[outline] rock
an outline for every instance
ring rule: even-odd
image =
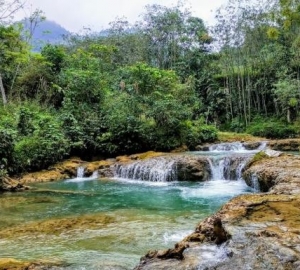
[[[96,170],[98,173],[99,177],[113,177],[113,170],[112,172],[111,167],[115,162],[115,160],[100,160],[102,161],[97,161],[88,163],[85,167],[85,176],[91,176]]]
[[[282,152],[269,149],[265,149],[267,150],[264,150],[264,152],[267,156],[272,157],[278,157],[283,154],[282,153]]]
[[[206,144],[204,145],[199,145],[194,148],[198,151],[209,151],[209,146],[211,145]]]
[[[267,143],[267,144],[270,148],[274,150],[285,151],[299,151],[300,141],[300,139],[285,139],[281,140],[272,140]]]
[[[213,232],[215,239],[216,237],[215,242],[218,246],[219,245],[225,242],[229,239],[229,235],[228,234],[225,230],[222,225],[222,222],[220,218],[218,217],[214,219],[213,226]]]
[[[210,167],[207,159],[202,157],[192,156],[181,156],[176,162],[178,179],[185,181],[206,181],[210,179],[211,172],[210,171]]]
[[[214,215],[201,222],[192,234],[184,238],[179,244],[189,245],[182,253],[184,260],[179,260],[175,257],[160,259],[156,254],[168,255],[170,250],[162,252],[157,251],[154,257],[150,258],[144,257],[136,269],[141,270],[162,269],[166,270],[197,269],[218,269],[222,270],[241,269],[277,269],[284,270],[300,268],[300,178],[300,157],[282,154],[278,156],[259,159],[249,165],[244,173],[246,180],[255,174],[266,193],[256,194],[246,194],[234,198],[227,203]],[[208,264],[201,260],[201,248],[208,243],[220,245],[216,252],[223,249],[223,254],[220,260],[214,259]]]
[[[253,175],[256,176],[262,191],[280,194],[296,194],[300,193],[300,185],[299,181],[300,177],[300,156],[284,155],[280,155],[279,157],[267,158],[254,163],[250,167],[246,169],[243,175],[245,180],[248,185],[250,186]]]
[[[62,269],[66,264],[62,262],[58,262],[40,261],[29,262],[23,261],[19,261],[14,259],[8,258],[0,258],[0,270],[37,270],[56,269]]]
[[[253,150],[257,149],[261,146],[261,142],[257,141],[259,142],[247,142],[243,143],[243,147],[247,150]]]
[[[43,170],[38,172],[28,173],[24,174],[18,178],[18,181],[23,184],[29,183],[40,182],[45,182],[62,180],[71,178],[76,176],[77,174],[77,168],[83,164],[85,162],[80,159],[75,157],[56,164],[52,166],[50,166],[48,170]]]
[[[14,192],[27,190],[30,188],[22,184],[18,181],[13,179],[6,176],[2,176],[1,178],[0,176],[0,192],[5,192],[9,191],[10,192]]]

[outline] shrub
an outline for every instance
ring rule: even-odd
[[[271,139],[275,139],[292,138],[296,136],[298,132],[297,131],[296,127],[278,121],[274,121],[264,122],[259,121],[250,125],[247,129],[247,133],[249,133],[255,136],[265,137],[266,138]]]
[[[215,141],[217,138],[217,129],[213,126],[203,124],[199,121],[189,121],[185,123],[186,127],[186,129],[184,132],[184,142],[188,147],[190,150],[195,149],[196,146],[202,143]]]
[[[12,134],[9,131],[0,129],[0,139],[1,137],[0,144],[0,171],[7,171],[11,170],[11,167],[13,159],[13,155],[14,143]]]
[[[36,129],[31,136],[26,136],[16,143],[14,151],[14,157],[15,163],[14,172],[18,172],[38,170],[43,169],[50,165],[63,159],[69,152],[69,143],[66,139],[62,129],[59,123],[53,117],[49,116],[43,116],[37,121],[36,125]]]

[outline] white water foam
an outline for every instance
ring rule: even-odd
[[[138,184],[146,186],[162,186],[162,187],[174,185],[177,181],[170,182],[162,181],[149,181],[139,180],[135,180],[124,178],[114,177],[113,179],[116,181],[125,183],[130,184]]]
[[[170,244],[178,242],[185,238],[187,236],[194,232],[191,230],[185,231],[180,231],[175,233],[165,232],[163,236],[165,244]]]
[[[247,188],[249,189],[249,188],[243,180],[234,181],[226,180],[215,180],[213,181],[208,181],[204,183],[198,188],[180,187],[181,192],[181,196],[186,199],[191,199],[196,198],[203,199],[217,197],[233,197],[235,196],[246,192]]]
[[[224,143],[211,145],[209,148],[209,151],[222,152],[227,151],[225,152],[232,151],[247,151],[241,142],[234,142],[232,143]]]
[[[221,262],[225,261],[228,257],[226,248],[223,245],[219,246],[207,244],[204,244],[198,247],[199,251],[198,253],[199,255],[199,261],[202,263],[199,265],[197,270],[214,269],[215,266]]]

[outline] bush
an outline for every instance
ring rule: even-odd
[[[27,136],[23,137],[16,143],[14,151],[14,173],[26,171],[40,170],[45,168],[52,164],[61,160],[69,153],[69,143],[66,139],[63,131],[59,123],[54,117],[48,116],[43,115],[36,123],[36,129],[31,136]]]
[[[263,137],[270,139],[276,139],[291,138],[296,137],[297,133],[297,128],[291,125],[286,124],[278,121],[274,121],[266,122],[259,121],[250,125],[247,129],[247,133],[251,134],[251,135]]]
[[[202,143],[211,142],[215,141],[217,138],[217,129],[213,126],[203,124],[199,121],[188,121],[184,124],[186,125],[186,129],[184,131],[184,142],[188,147],[190,150],[195,149],[196,146]]]
[[[13,159],[13,155],[14,143],[12,134],[9,131],[0,129],[0,139],[1,137],[0,144],[0,171],[8,171],[12,168],[9,166],[11,166]]]

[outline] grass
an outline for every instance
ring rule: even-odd
[[[242,133],[224,132],[218,132],[218,140],[222,142],[227,142],[244,141],[258,141],[265,140],[265,139],[260,137],[256,137],[252,135],[246,133]]]

